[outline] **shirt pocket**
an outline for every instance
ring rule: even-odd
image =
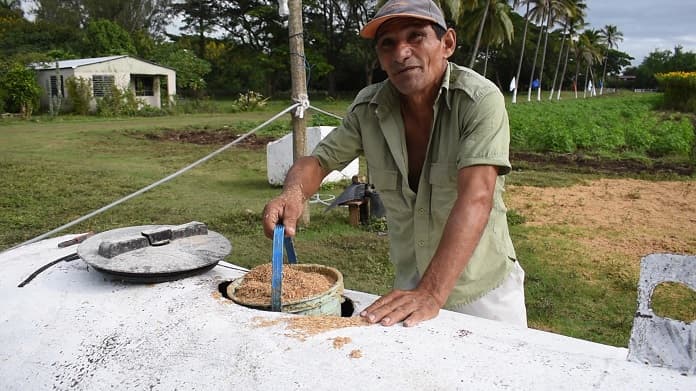
[[[433,216],[441,220],[445,221],[449,215],[450,210],[453,206],[457,196],[457,169],[455,164],[443,163],[431,163],[429,167],[429,183],[431,186],[431,209]]]
[[[401,176],[398,170],[382,169],[371,167],[369,169],[370,179],[380,197],[381,200],[387,210],[387,215],[394,217],[399,210],[403,210],[404,206],[405,206],[403,198],[399,190],[401,185],[400,182]]]

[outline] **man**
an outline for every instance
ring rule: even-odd
[[[402,321],[406,327],[437,316],[441,308],[526,326],[523,284],[524,273],[518,264],[509,234],[502,194],[505,174],[509,173],[509,127],[502,94],[493,84],[471,70],[448,62],[456,47],[455,31],[447,28],[441,10],[430,0],[390,0],[361,31],[361,37],[373,39],[380,64],[389,80],[363,88],[355,99],[341,125],[326,137],[309,156],[298,159],[288,172],[282,194],[265,205],[263,222],[266,235],[271,238],[276,222],[283,221],[287,235],[293,236],[306,199],[317,191],[323,178],[334,169],[341,169],[361,153],[365,156],[368,172],[386,207],[390,240],[390,258],[395,267],[394,291],[378,299],[361,313],[370,322],[389,326]]]

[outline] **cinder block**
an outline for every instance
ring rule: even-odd
[[[269,183],[273,185],[282,185],[293,160],[292,132],[283,137],[267,144],[267,174]],[[336,127],[328,126],[320,126],[318,127],[308,127],[306,130],[307,141],[306,146],[306,154],[309,154],[323,138],[327,136]],[[337,182],[343,180],[350,180],[354,175],[358,175],[359,169],[359,159],[355,158],[343,171],[333,171],[324,179],[323,183],[332,182]]]

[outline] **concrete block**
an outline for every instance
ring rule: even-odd
[[[292,133],[267,144],[267,175],[269,183],[273,185],[282,185],[286,175],[293,161],[293,156]],[[306,154],[310,154],[317,144],[332,131],[336,127],[328,126],[321,126],[317,127],[308,127],[306,131],[307,139]],[[332,182],[337,182],[343,180],[350,180],[354,175],[358,175],[359,169],[359,159],[355,158],[343,171],[333,171],[324,179],[323,183]]]

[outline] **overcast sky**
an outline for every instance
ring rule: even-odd
[[[586,0],[587,8],[587,15],[586,20],[591,28],[600,29],[608,24],[615,25],[619,31],[623,33],[623,40],[617,49],[634,57],[633,65],[639,65],[643,59],[656,49],[663,50],[672,50],[677,45],[683,46],[685,51],[696,52],[696,0]]]

